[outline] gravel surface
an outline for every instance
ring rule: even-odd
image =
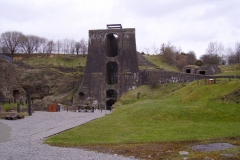
[[[3,123],[7,125],[11,128],[11,133],[9,141],[0,143],[0,159],[7,160],[16,160],[14,159],[28,160],[32,159],[37,160],[86,160],[127,160],[134,159],[115,155],[111,155],[75,148],[68,148],[56,147],[50,146],[46,144],[42,144],[44,138],[68,129],[82,124],[92,120],[103,116],[110,112],[105,110],[101,113],[99,110],[92,113],[88,113],[68,112],[64,111],[60,112],[43,112],[37,111],[31,116],[26,117],[20,120],[0,120]]]

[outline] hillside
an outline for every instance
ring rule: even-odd
[[[61,146],[65,146],[106,145],[111,144],[114,146],[119,146],[129,144],[156,143],[180,141],[204,141],[212,139],[219,139],[229,137],[240,137],[240,106],[239,101],[233,101],[227,95],[234,95],[236,99],[240,99],[238,92],[239,92],[240,84],[238,80],[226,81],[222,80],[217,82],[219,84],[209,85],[204,85],[204,82],[194,82],[187,84],[174,83],[162,84],[158,88],[152,89],[147,86],[142,86],[125,94],[118,102],[116,110],[111,114],[80,127],[75,128],[50,138],[45,141],[49,144]],[[138,93],[140,93],[140,99],[136,99]],[[97,137],[95,133],[98,133]]]
[[[71,102],[72,97],[80,83],[84,72],[84,68],[86,61],[86,57],[79,56],[73,55],[53,55],[47,58],[42,54],[36,54],[32,55],[14,55],[14,65],[21,77],[23,89],[31,88],[31,96],[35,110],[46,110],[47,105],[54,102],[61,103],[68,106]]]

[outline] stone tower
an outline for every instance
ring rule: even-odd
[[[75,106],[82,105],[87,103],[100,104],[104,104],[104,109],[109,109],[123,93],[134,88],[138,86],[138,72],[139,74],[138,62],[136,52],[135,29],[131,28],[123,29],[121,25],[117,24],[118,25],[107,25],[108,29],[98,30],[89,30],[89,36],[88,53],[86,66],[84,75],[82,83],[75,94],[73,100],[73,105]]]

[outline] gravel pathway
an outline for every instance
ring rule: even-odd
[[[7,160],[13,160],[17,159],[26,160],[64,160],[120,160],[131,160],[134,158],[128,158],[117,155],[111,155],[84,150],[83,149],[71,148],[54,147],[46,144],[41,144],[44,138],[68,129],[82,124],[92,120],[103,116],[110,111],[104,111],[101,113],[100,111],[96,111],[93,113],[88,113],[68,112],[64,111],[60,112],[43,112],[37,111],[32,115],[20,120],[0,120],[3,123],[7,125],[11,128],[11,134],[9,138],[9,141],[0,143],[0,159]]]

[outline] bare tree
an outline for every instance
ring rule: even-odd
[[[25,35],[27,36],[22,36],[20,43],[20,49],[22,53],[33,54],[31,53],[37,52],[40,44],[40,37],[39,37],[32,35]]]
[[[19,46],[20,40],[23,35],[21,32],[13,31],[7,31],[9,32],[5,32],[1,34],[0,40],[3,46],[6,47],[7,52],[13,54],[17,52]]]
[[[224,58],[224,45],[223,47],[222,43],[214,42],[210,42],[206,50],[206,54],[203,55],[199,58],[202,60],[203,64],[221,64],[223,62]]]
[[[66,39],[63,40],[63,50],[64,54],[68,54],[70,51],[70,46],[69,42],[70,44],[70,40],[66,38]]]
[[[185,56],[187,56],[186,60],[188,65],[194,65],[196,61],[196,56],[194,51],[189,51],[187,55]]]
[[[206,50],[206,54],[216,54],[221,57],[224,55],[224,47],[220,41],[220,43],[216,42],[210,42],[207,49]]]
[[[75,50],[77,55],[79,55],[79,54],[81,47],[81,43],[80,42],[76,42],[75,45]]]
[[[69,45],[70,49],[69,52],[70,50],[70,54],[74,54],[75,50],[75,42],[76,44],[75,39],[74,41],[73,39],[69,41]]]
[[[47,54],[51,55],[54,50],[55,46],[55,44],[53,40],[52,40],[48,41],[48,42],[45,48],[46,48],[46,54],[49,55]]]
[[[240,63],[240,43],[238,41],[235,46],[235,56],[236,54],[237,63]]]
[[[169,43],[166,47],[165,45],[163,49],[162,47],[163,55],[163,57],[162,55],[164,61],[169,64],[171,65],[175,65],[176,67],[177,54],[176,47],[172,45]]]
[[[40,38],[39,41],[39,45],[38,52],[41,53],[45,53],[47,49],[48,40],[45,38]]]
[[[87,41],[86,43],[85,39],[81,39],[80,41],[81,45],[81,51],[83,55],[84,57],[86,53],[87,55],[88,46]]]
[[[150,49],[148,48],[144,48],[144,49],[147,55],[148,54],[149,54]]]
[[[153,52],[156,54],[160,54],[161,52],[161,47],[158,47],[154,44],[152,47]]]
[[[60,40],[58,40],[55,45],[56,50],[58,54],[61,52],[63,46],[63,42]]]

